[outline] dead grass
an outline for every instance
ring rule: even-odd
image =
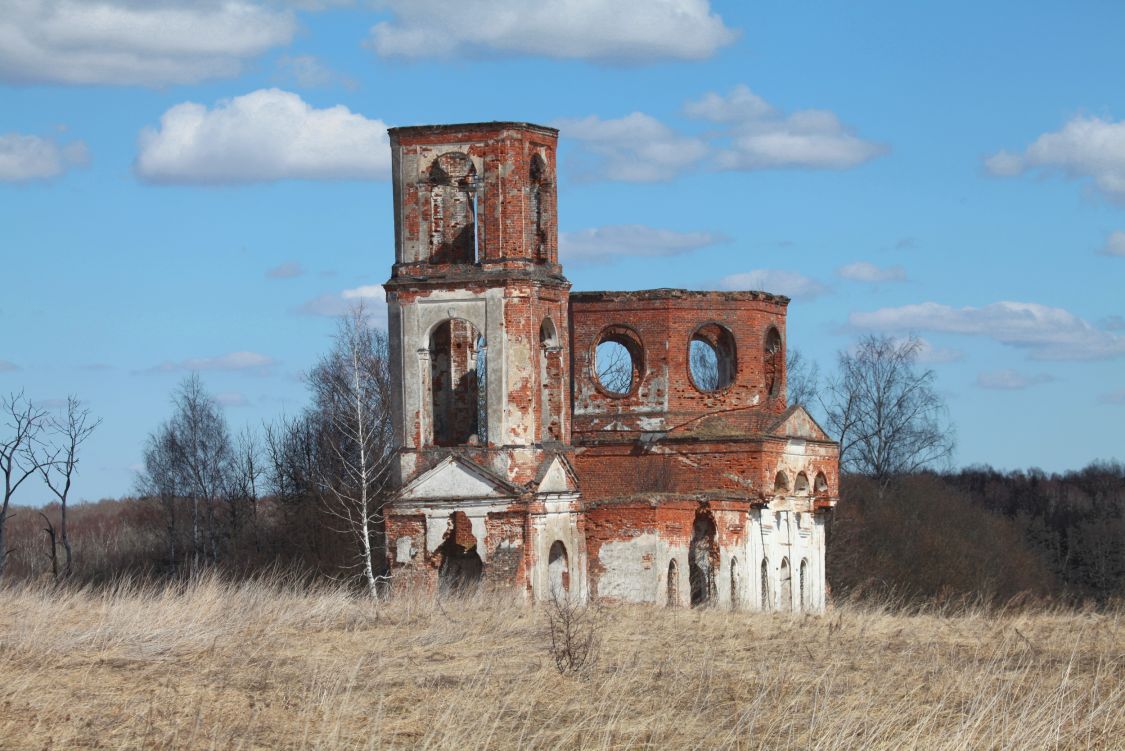
[[[441,604],[416,596],[378,605],[328,586],[310,588],[278,578],[241,584],[209,579],[160,590],[127,584],[106,590],[55,591],[30,586],[0,589],[0,749],[143,748],[238,749],[496,748],[1116,749],[1125,740],[1125,630],[1121,611],[901,614],[885,608],[846,606],[822,617],[620,607],[605,608],[600,660],[582,677],[559,675],[550,657],[543,612],[497,596]]]

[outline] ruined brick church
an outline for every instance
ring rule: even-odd
[[[513,587],[538,600],[554,593],[674,606],[714,604],[732,608],[819,611],[825,606],[825,521],[838,493],[838,448],[802,407],[786,405],[786,297],[757,291],[705,292],[677,289],[572,293],[557,256],[556,129],[525,123],[490,123],[392,128],[391,138],[396,258],[387,289],[396,440],[395,494],[385,508],[389,563],[394,574],[439,588]]]

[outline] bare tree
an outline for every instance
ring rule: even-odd
[[[385,563],[385,547],[382,511],[389,486],[389,467],[394,455],[393,434],[390,418],[390,386],[386,335],[370,327],[366,310],[361,305],[355,307],[340,323],[332,350],[309,375],[314,395],[314,409],[322,429],[323,455],[318,465],[318,481],[328,510],[358,542],[358,566],[371,597],[378,597],[378,582]]]
[[[0,576],[2,576],[8,552],[5,539],[5,527],[12,497],[24,482],[38,471],[35,449],[47,417],[45,412],[35,407],[31,401],[25,398],[23,391],[0,398],[0,413],[4,420],[4,433],[0,440],[0,472],[4,480],[2,503],[0,507]]]
[[[65,553],[62,575],[65,579],[72,574],[73,552],[68,534],[67,515],[69,494],[77,471],[79,449],[101,422],[100,418],[92,418],[90,412],[76,396],[70,395],[67,400],[64,415],[47,418],[46,427],[50,442],[36,454],[36,464],[45,484],[60,502],[60,520],[58,536]],[[53,529],[50,533],[53,542],[55,537]],[[58,564],[54,565],[56,577]]]
[[[168,565],[174,571],[178,563],[177,548],[177,515],[176,504],[181,492],[178,459],[179,448],[174,428],[170,422],[166,422],[148,436],[143,457],[144,469],[138,478],[137,485],[138,494],[142,496],[157,499],[166,514],[166,530],[168,541]]]
[[[834,432],[840,441],[841,465],[843,470],[872,476],[883,487],[895,476],[913,472],[950,459],[955,442],[953,427],[949,424],[945,404],[934,388],[935,375],[932,370],[918,370],[916,363],[921,344],[917,338],[901,339],[873,335],[862,338],[854,351],[839,353],[839,374],[828,384],[824,406],[830,431]]]
[[[597,380],[606,390],[616,394],[628,394],[633,386],[633,362],[632,357],[627,348],[618,341],[608,340],[600,343],[595,350],[594,362]]]
[[[817,363],[803,356],[798,349],[790,347],[787,352],[786,374],[787,380],[787,396],[790,405],[800,405],[806,408],[812,408],[820,386],[820,372]]]

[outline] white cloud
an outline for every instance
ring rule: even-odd
[[[1104,404],[1125,405],[1125,389],[1120,389],[1114,391],[1102,394],[1099,398],[1099,402]]]
[[[321,295],[306,302],[297,308],[298,313],[317,316],[338,317],[348,314],[356,304],[362,304],[365,308],[372,325],[385,329],[387,320],[386,294],[382,285],[372,284]]]
[[[670,59],[707,59],[738,36],[737,32],[727,27],[719,15],[711,11],[709,0],[540,0],[536,4],[519,0],[384,0],[379,4],[392,12],[393,19],[373,26],[368,43],[380,56],[409,58],[499,55],[528,55],[618,63],[644,63]]]
[[[1051,376],[1046,374],[1026,375],[1012,369],[1001,369],[1003,370],[980,372],[977,377],[976,384],[981,388],[997,390],[1021,390],[1032,386],[1050,382],[1056,380]]]
[[[246,60],[292,40],[298,26],[290,10],[267,7],[247,0],[198,0],[194,2],[142,2],[127,0],[6,0],[0,19],[0,79],[17,83],[99,84],[163,86],[237,75]]]
[[[784,115],[744,85],[738,85],[726,96],[711,92],[700,99],[686,104],[685,112],[690,116],[725,124],[729,127],[723,135],[728,144],[716,156],[716,167],[726,170],[753,170],[789,167],[824,169],[846,169],[857,166],[886,153],[887,148],[883,145],[862,139],[841,123],[835,114],[826,110],[807,109]]]
[[[654,228],[636,224],[597,227],[559,234],[559,249],[561,259],[567,262],[590,263],[608,263],[622,256],[665,257],[685,254],[727,240],[723,235],[705,231],[685,232]]]
[[[596,116],[558,120],[554,124],[568,141],[581,143],[586,153],[586,162],[579,158],[576,171],[580,179],[598,178],[634,182],[651,182],[668,180],[696,166],[708,154],[708,147],[702,139],[679,134],[646,113],[635,112],[621,118],[604,120]]]
[[[173,184],[243,183],[289,179],[385,179],[389,175],[390,153],[385,123],[368,119],[341,105],[325,109],[314,109],[297,95],[277,89],[264,89],[231,99],[222,100],[212,109],[190,101],[174,106],[163,114],[159,129],[146,128],[141,132],[135,170],[141,178],[151,183]]]
[[[68,167],[88,164],[89,159],[87,147],[81,140],[62,145],[53,140],[33,135],[10,133],[0,135],[0,182],[23,182],[54,177],[63,173]]]
[[[178,362],[167,361],[150,369],[150,372],[205,371],[239,371],[252,372],[262,375],[267,375],[272,367],[276,365],[277,361],[266,355],[250,351],[238,351],[212,357],[189,358]]]
[[[961,361],[965,356],[964,352],[958,349],[935,347],[928,339],[917,337],[919,344],[919,348],[917,354],[917,358],[919,362],[930,364],[943,364]]]
[[[726,96],[713,92],[709,92],[699,99],[685,104],[684,109],[689,116],[716,122],[736,123],[775,116],[775,110],[771,105],[743,84],[739,84]]]
[[[980,307],[957,308],[933,302],[880,309],[872,312],[853,312],[849,317],[850,324],[859,328],[886,331],[934,331],[985,336],[1007,345],[1028,349],[1034,359],[1103,359],[1125,355],[1125,336],[1099,329],[1066,310],[1033,303],[1003,301]]]
[[[998,176],[1016,176],[1035,169],[1047,174],[1059,173],[1072,178],[1089,178],[1098,190],[1111,199],[1120,202],[1125,202],[1125,121],[1114,122],[1097,117],[1078,116],[1067,122],[1060,130],[1042,134],[1020,155],[1003,150],[987,158],[984,164],[987,171]]]
[[[0,373],[5,372],[16,372],[22,369],[16,364],[10,361],[4,360],[0,360]]]
[[[268,270],[266,274],[267,278],[276,279],[286,279],[298,277],[305,274],[305,270],[299,262],[295,261],[289,261],[281,264]]]
[[[338,84],[349,89],[357,89],[357,84],[354,80],[336,72],[329,67],[320,59],[312,55],[299,55],[295,56],[283,55],[277,61],[280,80],[291,81],[301,88],[319,88],[332,86]]]
[[[758,269],[747,272],[739,273],[726,276],[720,282],[721,288],[729,290],[758,290],[795,298],[812,299],[828,292],[828,288],[814,279],[792,271],[769,269]]]
[[[244,394],[237,392],[220,392],[213,397],[220,406],[236,408],[249,406],[250,402]]]
[[[1106,240],[1101,252],[1103,255],[1125,257],[1125,231],[1118,230],[1110,233]]]
[[[896,282],[906,281],[907,277],[904,268],[898,265],[882,268],[868,262],[861,261],[846,265],[837,269],[837,275],[845,279],[869,283]]]

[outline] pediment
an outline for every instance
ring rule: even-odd
[[[781,415],[769,430],[770,435],[781,437],[818,441],[833,441],[802,405],[794,405]]]
[[[578,491],[577,479],[570,465],[561,454],[556,454],[545,461],[538,474],[538,482],[537,489],[539,493],[572,493]]]
[[[441,500],[495,498],[511,498],[520,494],[520,489],[492,472],[472,462],[456,457],[447,457],[434,467],[420,475],[405,486],[399,494],[399,498],[405,500]]]

